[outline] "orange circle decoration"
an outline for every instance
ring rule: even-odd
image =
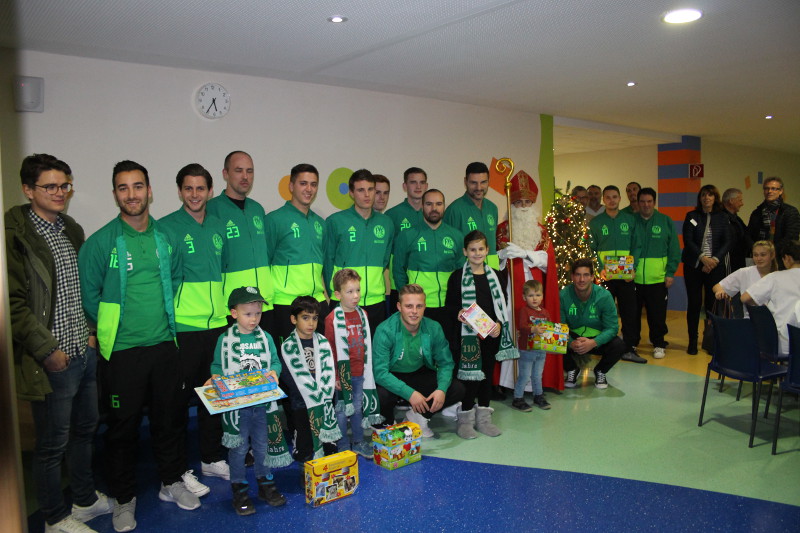
[[[284,200],[289,201],[291,200],[291,194],[289,188],[290,175],[285,175],[279,182],[278,187],[278,191],[280,195]]]

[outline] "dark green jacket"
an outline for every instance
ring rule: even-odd
[[[594,285],[588,300],[584,302],[577,295],[572,284],[561,289],[560,294],[561,322],[567,324],[570,329],[571,338],[585,337],[594,339],[598,346],[604,345],[617,335],[618,329],[618,316],[616,306],[610,292],[601,286]]]
[[[643,219],[640,214],[635,215],[636,223],[635,233],[636,241],[634,248],[638,251],[635,279],[636,284],[652,284],[663,283],[666,277],[674,277],[681,258],[681,250],[674,222],[666,215],[654,210],[653,214],[649,220]]]
[[[29,205],[12,207],[5,215],[5,224],[10,313],[16,381],[16,391],[19,399],[30,401],[43,401],[45,396],[52,391],[47,375],[42,366],[43,360],[58,348],[58,342],[51,332],[56,302],[56,287],[54,259],[45,239],[37,233],[28,215]],[[71,217],[61,214],[65,222],[65,234],[77,252],[84,241],[84,231]]]

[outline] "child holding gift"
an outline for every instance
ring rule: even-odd
[[[518,377],[515,383],[512,407],[524,412],[530,412],[532,407],[523,400],[524,392],[527,382],[531,381],[534,396],[533,401],[540,408],[546,410],[551,408],[543,393],[542,378],[546,355],[544,350],[533,349],[534,336],[545,334],[546,328],[542,323],[550,320],[549,313],[541,306],[544,298],[542,282],[535,280],[529,280],[524,283],[522,290],[526,305],[517,310],[516,318],[519,335],[518,342],[520,357],[518,364]]]
[[[513,343],[505,296],[505,275],[492,269],[485,262],[488,251],[487,238],[482,232],[475,230],[465,235],[463,252],[467,259],[463,267],[452,273],[448,281],[446,304],[449,314],[460,321],[460,335],[455,339],[452,351],[456,362],[457,378],[463,383],[465,390],[461,408],[457,412],[458,421],[457,434],[464,439],[477,438],[476,430],[489,436],[498,436],[502,432],[492,422],[493,409],[489,407],[495,362],[519,357]],[[475,302],[495,323],[495,327],[485,339],[480,339],[477,334],[466,322],[462,315]]]
[[[229,449],[228,458],[233,495],[233,505],[236,513],[242,516],[255,513],[255,508],[249,497],[245,463],[246,453],[252,448],[255,460],[255,472],[258,485],[258,497],[272,506],[280,506],[286,504],[286,499],[276,488],[270,468],[286,466],[292,463],[277,414],[276,402],[269,403],[229,411],[222,414],[223,433],[222,444]],[[258,326],[264,301],[257,287],[240,287],[231,292],[228,303],[231,315],[235,322],[218,340],[211,369],[212,376],[205,385],[209,385],[214,377],[261,369],[265,370],[276,379],[281,372],[281,366],[273,339]]]
[[[333,281],[335,299],[339,301],[339,306],[330,312],[325,321],[325,336],[331,345],[336,366],[336,414],[342,437],[337,443],[338,451],[351,450],[366,458],[372,459],[373,455],[371,443],[364,442],[364,429],[383,421],[380,411],[376,388],[372,370],[372,346],[368,319],[366,314],[358,305],[361,293],[360,284],[361,276],[353,269],[343,269],[334,274]],[[347,436],[348,418],[351,426],[352,440]]]
[[[335,443],[342,436],[338,426],[333,401],[335,386],[335,363],[330,345],[326,338],[315,331],[318,323],[320,308],[319,302],[311,296],[298,296],[291,304],[290,319],[295,328],[281,346],[282,361],[286,370],[280,378],[284,389],[289,398],[290,411],[286,416],[291,416],[296,432],[293,458],[301,463],[337,452]]]

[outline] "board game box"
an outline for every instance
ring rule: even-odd
[[[304,464],[304,473],[306,502],[315,507],[334,501],[353,494],[359,485],[359,476],[357,456],[353,451],[345,451],[309,461]]]
[[[261,369],[252,371],[217,377],[211,380],[220,398],[228,399],[243,396],[264,392],[277,388],[277,381],[272,375],[268,375],[266,370]]]
[[[249,395],[230,398],[219,398],[215,386],[201,386],[194,389],[201,400],[203,404],[210,414],[217,414],[246,407],[253,406],[278,400],[286,397],[286,394],[278,387],[262,392]]]
[[[625,280],[630,280],[634,279],[634,258],[630,255],[623,256],[606,256],[604,260],[605,272],[605,280],[614,280],[618,279]]]
[[[545,325],[546,331],[541,335],[534,335],[533,350],[543,350],[550,353],[555,353],[566,354],[569,341],[569,328],[567,324],[550,322],[541,320],[534,323]]]
[[[393,470],[417,462],[421,459],[421,430],[418,424],[409,422],[404,422],[379,430],[374,430],[372,435],[374,463],[388,470]]]

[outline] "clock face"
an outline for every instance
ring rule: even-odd
[[[195,103],[197,111],[203,116],[210,119],[216,119],[225,116],[229,110],[230,106],[230,95],[222,85],[215,83],[207,83],[200,88],[196,94]]]

